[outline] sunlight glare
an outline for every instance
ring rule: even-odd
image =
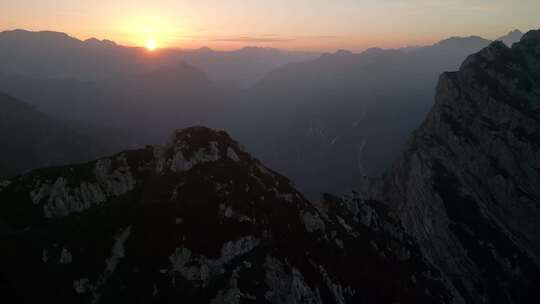
[[[148,51],[154,51],[157,47],[155,40],[151,39],[146,42],[146,47]]]

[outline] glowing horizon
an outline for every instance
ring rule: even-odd
[[[111,40],[126,46],[148,47],[148,42],[152,41],[156,48],[197,48],[206,46],[218,50],[238,49],[244,46],[272,47],[282,49],[313,51],[334,51],[338,49],[357,51],[372,47],[391,48],[431,44],[448,37],[477,35],[487,39],[494,39],[514,29],[527,30],[540,27],[540,2],[536,0],[523,0],[519,5],[507,0],[377,0],[298,0],[294,1],[274,0],[270,3],[261,1],[231,0],[226,2],[211,0],[156,0],[112,1],[96,0],[91,2],[72,0],[19,0],[15,3],[0,3],[3,17],[0,21],[0,31],[18,29],[35,31],[48,30],[66,33],[81,40],[92,38]]]

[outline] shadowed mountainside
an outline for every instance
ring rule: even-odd
[[[496,42],[466,60],[458,72],[444,74],[440,77],[435,105],[422,125],[411,138],[404,153],[382,180],[376,180],[366,184],[365,192],[359,197],[386,203],[400,216],[406,230],[416,238],[427,258],[440,268],[469,303],[536,303],[540,297],[537,287],[540,282],[540,146],[540,31],[531,31],[510,48],[501,42]]]
[[[0,92],[0,140],[1,144],[0,155],[0,177],[7,177],[22,173],[35,168],[79,162],[96,158],[111,153],[129,145],[129,138],[124,132],[111,128],[83,124],[51,117],[38,111],[33,107]]]
[[[338,204],[319,210],[294,189],[286,178],[265,167],[245,152],[224,132],[196,127],[175,132],[168,144],[129,151],[84,164],[38,170],[3,183],[0,187],[0,231],[3,241],[0,245],[0,270],[14,288],[7,292],[23,298],[23,302],[50,300],[60,303],[134,303],[169,303],[181,301],[192,303],[388,303],[450,303],[452,297],[439,272],[423,259],[414,241],[405,234],[395,216],[377,203],[362,205],[350,210]]]

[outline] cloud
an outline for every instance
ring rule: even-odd
[[[252,35],[230,36],[210,37],[206,39],[207,41],[222,42],[227,42],[250,43],[282,43],[303,40],[326,40],[339,38],[339,36],[331,35],[312,35],[288,37],[284,37],[274,34],[262,34],[264,35],[250,36]]]
[[[251,43],[272,43],[289,42],[295,40],[291,38],[287,38],[279,37],[272,35],[265,35],[261,36],[239,36],[225,37],[213,38],[209,39],[210,41],[223,42],[230,42]]]
[[[500,9],[499,5],[496,2],[498,1],[472,0],[430,0],[428,1],[424,0],[420,0],[419,3],[426,8],[430,8],[440,10],[450,10],[460,12],[494,12]]]

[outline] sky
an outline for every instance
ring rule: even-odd
[[[31,30],[48,30],[64,32],[80,39],[95,38],[112,40],[120,44],[134,46],[144,46],[152,40],[158,48],[195,48],[206,46],[216,49],[234,49],[248,45],[298,50],[327,51],[346,49],[357,51],[372,47],[393,47],[426,45],[448,37],[478,35],[492,40],[514,29],[527,30],[540,27],[540,0],[534,0],[152,0],[0,0],[0,30],[24,29]]]

